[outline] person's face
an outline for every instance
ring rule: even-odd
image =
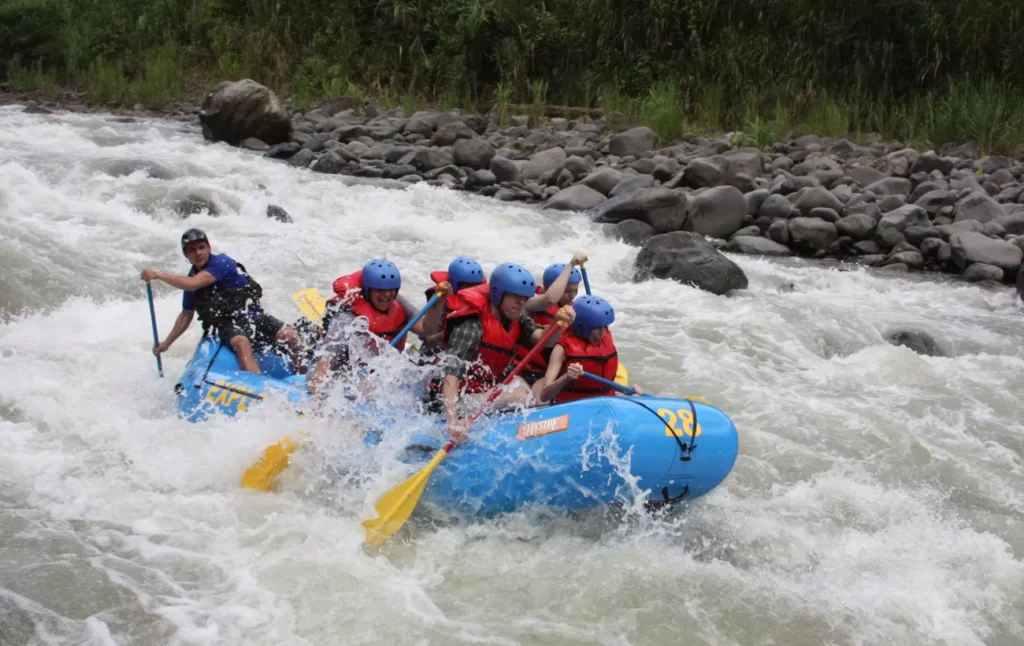
[[[570,305],[577,297],[579,289],[579,283],[568,284],[559,302],[559,306],[563,306]]]
[[[202,268],[209,261],[211,250],[210,246],[207,241],[199,240],[190,242],[185,245],[185,256],[197,269]]]
[[[505,293],[501,302],[500,311],[508,320],[518,320],[521,316],[528,298],[528,297],[509,293]]]
[[[383,312],[387,312],[392,302],[397,298],[398,289],[369,289],[369,298],[372,306],[379,311]]]

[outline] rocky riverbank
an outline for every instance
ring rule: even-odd
[[[721,293],[746,286],[746,277],[714,248],[737,253],[843,259],[899,271],[932,271],[959,274],[969,281],[1016,282],[1024,257],[1024,160],[980,155],[976,144],[966,142],[923,151],[868,135],[863,143],[807,135],[758,150],[740,132],[713,139],[690,135],[668,146],[658,146],[652,129],[632,123],[609,129],[603,117],[549,118],[531,128],[526,116],[514,116],[506,128],[480,115],[426,111],[409,115],[348,96],[324,101],[309,111],[293,110],[266,88],[251,81],[221,83],[209,92],[198,115],[206,139],[230,143],[314,172],[394,180],[398,185],[422,182],[558,211],[581,211],[629,244],[644,247],[637,261],[637,274],[673,278]]]

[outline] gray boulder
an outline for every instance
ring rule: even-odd
[[[678,231],[654,236],[645,243],[636,259],[634,280],[640,281],[652,278],[669,278],[715,294],[722,295],[748,286],[748,279],[737,264],[722,254],[702,236],[698,233]]]
[[[771,256],[790,256],[794,254],[787,246],[768,239],[756,236],[734,236],[724,247],[725,251],[747,254]]]
[[[643,153],[653,149],[656,141],[656,135],[650,128],[639,126],[611,136],[609,143],[609,150],[610,154],[621,157],[632,156],[636,157]]]
[[[975,263],[981,263],[998,267],[1010,274],[1016,274],[1024,258],[1024,252],[1015,244],[1002,240],[992,239],[980,233],[963,232],[950,235],[951,260],[960,270],[964,270],[968,265]]]
[[[819,207],[830,208],[837,212],[843,211],[843,205],[838,198],[823,187],[818,186],[806,189],[803,193],[797,200],[794,206],[805,216],[809,215],[812,210]]]
[[[580,184],[562,189],[555,194],[544,204],[545,208],[557,210],[586,211],[605,201],[604,195],[584,185]]]
[[[846,171],[846,175],[855,181],[862,187],[866,187],[886,178],[888,176],[884,173],[868,166],[857,166]]]
[[[889,177],[873,183],[865,188],[865,191],[883,196],[900,195],[907,197],[911,194],[912,188],[911,180],[900,177]]]
[[[835,225],[839,236],[847,236],[857,241],[866,240],[872,237],[875,231],[876,223],[872,217],[864,214],[853,214],[840,219]]]
[[[520,174],[522,180],[533,179],[537,179],[547,172],[554,171],[566,158],[566,152],[561,148],[552,148],[534,154],[524,166]]]
[[[906,205],[900,207],[885,214],[878,223],[878,229],[880,232],[889,228],[893,228],[901,232],[912,226],[930,227],[931,223],[924,209],[915,205]]]
[[[613,235],[628,245],[638,247],[642,247],[645,242],[655,235],[654,227],[647,223],[639,220],[624,220],[613,226]]]
[[[793,210],[792,204],[784,197],[778,194],[774,194],[768,196],[760,205],[756,213],[757,217],[767,217],[773,220],[781,218],[788,218]]]
[[[623,178],[623,172],[609,166],[604,166],[590,173],[582,180],[582,184],[600,192],[605,195],[609,195],[616,186]]]
[[[520,173],[519,168],[514,161],[501,157],[495,156],[490,160],[489,167],[490,172],[493,173],[498,183],[513,182],[518,182],[520,179]]]
[[[400,165],[411,165],[419,171],[426,171],[454,164],[453,156],[447,151],[439,149],[429,148],[415,148],[401,159],[398,163]]]
[[[488,170],[476,170],[466,178],[464,185],[467,190],[474,190],[493,185],[497,182],[496,176]]]
[[[687,196],[681,192],[663,188],[649,188],[620,195],[599,204],[588,213],[592,220],[599,223],[617,223],[629,220],[637,220],[650,224],[656,233],[666,233],[679,230],[686,219],[687,211]]]
[[[742,193],[734,186],[719,186],[702,191],[691,196],[688,207],[688,217],[683,228],[688,231],[719,238],[727,238],[741,228],[747,215],[747,203]]]
[[[459,138],[453,145],[452,149],[455,165],[476,169],[487,169],[491,161],[495,156],[495,150],[492,144],[485,139],[479,137]]]
[[[211,141],[223,141],[231,145],[237,145],[245,139],[253,137],[271,146],[289,141],[292,130],[292,122],[289,115],[276,95],[271,90],[250,79],[244,79],[236,82],[225,81],[218,84],[206,95],[200,109],[199,116],[204,138]]]
[[[832,243],[837,239],[838,235],[836,225],[817,218],[803,217],[797,217],[789,220],[789,229],[790,245],[799,249],[810,252],[827,250]]]
[[[970,282],[1002,282],[1004,278],[1005,274],[1004,270],[995,266],[982,263],[973,263],[964,272],[964,279]]]
[[[957,202],[954,223],[966,220],[975,220],[982,223],[996,220],[1007,215],[1005,208],[984,192],[973,192]]]
[[[930,356],[944,356],[940,347],[928,333],[916,330],[901,330],[892,332],[887,336],[887,340],[893,345],[906,347],[919,354]]]
[[[617,197],[624,194],[638,190],[650,188],[654,186],[654,178],[650,175],[637,175],[633,176],[624,176],[622,180],[611,190],[608,197]]]

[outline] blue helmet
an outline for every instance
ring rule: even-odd
[[[599,297],[593,296],[581,296],[575,300],[573,306],[576,313],[575,319],[572,325],[573,332],[582,339],[588,339],[593,328],[609,326],[615,319],[615,314],[611,304]]]
[[[466,285],[479,284],[485,282],[485,278],[483,270],[480,264],[471,258],[465,257],[459,257],[450,262],[448,269],[448,280],[451,285],[454,292],[458,291],[460,285]]]
[[[386,290],[393,289],[398,290],[401,286],[401,276],[399,270],[395,264],[390,261],[382,259],[374,259],[364,265],[361,276],[361,285],[362,289],[377,289]]]
[[[506,292],[522,296],[530,297],[536,295],[536,284],[534,278],[526,269],[519,265],[511,263],[505,263],[495,268],[490,277],[490,301],[492,305],[499,306]]]
[[[546,291],[565,269],[566,263],[557,263],[549,266],[545,269],[543,276],[543,282],[544,288]],[[582,276],[578,268],[574,267],[571,273],[567,284],[574,284],[582,281]]]

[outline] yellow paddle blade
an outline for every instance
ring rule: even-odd
[[[293,452],[297,445],[290,437],[285,436],[277,443],[264,450],[260,457],[243,475],[241,482],[243,487],[263,491],[270,491],[273,487],[276,476],[282,472],[289,464],[289,454]]]
[[[295,293],[292,297],[293,302],[300,311],[305,315],[307,319],[314,323],[318,323],[322,317],[326,307],[326,301],[320,294],[316,288],[309,288]]]
[[[623,386],[629,386],[629,374],[627,369],[624,364],[620,362],[618,366],[617,372],[614,381],[619,384]]]
[[[435,455],[426,467],[384,495],[374,507],[379,517],[365,520],[362,524],[366,531],[366,542],[375,546],[379,546],[400,530],[415,509],[419,499],[434,469],[449,453],[442,448]]]

